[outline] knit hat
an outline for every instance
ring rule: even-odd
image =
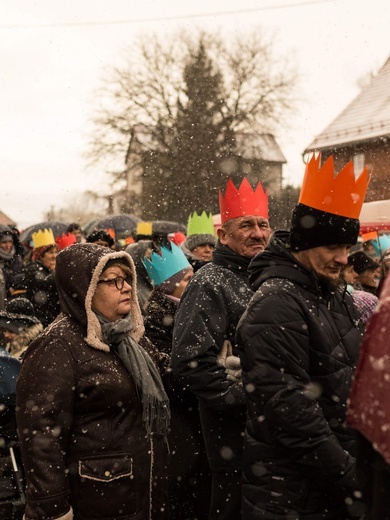
[[[378,297],[368,292],[361,290],[355,290],[352,294],[353,301],[359,312],[361,316],[362,324],[366,325],[368,321],[371,317],[378,303]]]
[[[348,265],[353,266],[354,270],[360,275],[364,270],[369,269],[376,269],[381,265],[373,259],[364,252],[362,251],[357,251],[349,255],[348,260]]]
[[[214,235],[208,234],[197,234],[199,235],[194,235],[188,236],[185,242],[185,246],[186,246],[188,250],[192,252],[196,247],[203,245],[208,244],[213,247],[215,247],[216,243],[216,238]]]
[[[5,232],[0,234],[0,243],[1,243],[12,241],[13,243],[13,239],[11,231],[7,231]]]
[[[27,299],[20,296],[9,301],[6,307],[5,311],[0,312],[0,328],[11,331],[12,332],[19,333],[24,329],[41,323],[35,315],[35,311],[32,303]]]
[[[339,244],[347,244],[354,245],[357,241],[360,227],[359,218],[369,180],[368,171],[366,167],[356,180],[355,177],[352,160],[335,176],[334,164],[332,155],[320,168],[321,155],[313,156],[307,165],[298,203],[294,209],[292,215],[290,243],[292,251],[304,250],[326,245]]]

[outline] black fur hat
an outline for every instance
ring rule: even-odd
[[[319,210],[303,204],[298,203],[293,211],[290,233],[290,245],[292,251],[296,251],[305,250],[321,246],[339,244],[352,245],[356,244],[360,228],[360,224],[358,219],[350,218]]]
[[[32,303],[27,299],[20,296],[9,301],[4,311],[0,312],[0,328],[3,329],[18,333],[24,329],[41,323],[35,315],[35,310]]]

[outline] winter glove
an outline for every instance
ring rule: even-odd
[[[225,367],[226,365],[226,358],[232,355],[232,346],[229,340],[225,340],[219,353],[217,357],[217,362]]]
[[[231,355],[226,358],[225,368],[225,372],[228,380],[233,382],[242,384],[242,374],[240,358],[236,356]]]

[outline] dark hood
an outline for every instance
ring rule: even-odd
[[[313,273],[308,270],[292,256],[289,248],[290,232],[280,230],[274,232],[265,250],[254,257],[251,262],[248,269],[250,286],[255,291],[267,280],[274,278],[286,278],[290,281],[297,284],[314,293],[318,293],[321,289],[317,278]]]
[[[135,329],[131,335],[138,341],[144,332],[142,317],[137,298],[136,275],[133,261],[127,253],[123,251],[114,252],[109,248],[90,243],[72,244],[57,255],[55,277],[62,312],[70,317],[86,329],[87,335],[86,342],[92,346],[106,351],[109,347],[102,342],[100,325],[96,316],[91,307],[92,299],[96,289],[98,280],[108,261],[114,259],[119,259],[131,269],[133,279],[131,296],[132,300],[131,312]]]

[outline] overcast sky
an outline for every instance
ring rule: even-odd
[[[377,72],[390,55],[390,2],[385,0],[228,0],[86,0],[0,0],[1,71],[0,80],[0,155],[1,191],[0,208],[22,228],[43,219],[43,213],[53,206],[65,206],[80,193],[88,189],[102,189],[102,178],[99,172],[88,171],[82,155],[85,149],[93,92],[99,87],[105,66],[116,63],[127,47],[134,43],[140,33],[158,32],[168,36],[180,28],[195,28],[218,29],[227,35],[260,28],[277,31],[277,51],[290,53],[295,57],[302,80],[300,94],[304,101],[290,126],[277,139],[288,162],[284,170],[285,181],[298,186],[303,175],[302,150],[359,94],[358,81],[369,72]]]

